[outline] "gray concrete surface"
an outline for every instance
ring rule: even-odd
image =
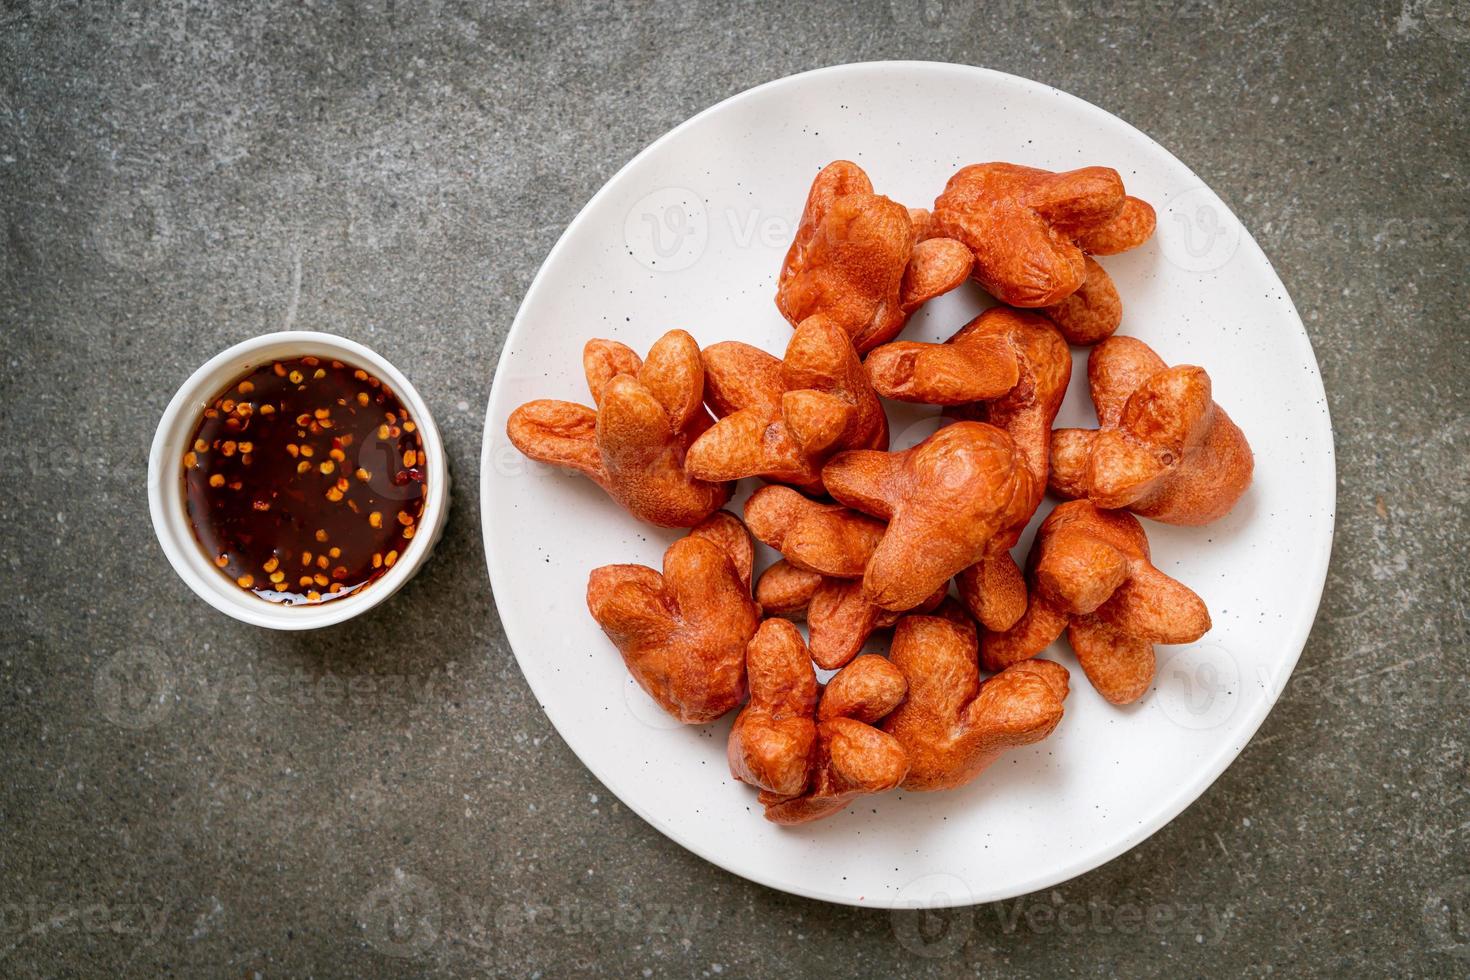
[[[0,6],[0,528],[0,556],[0,975],[194,976],[611,975],[1358,974],[1465,976],[1470,970],[1470,808],[1467,804],[1467,414],[1470,2],[1455,0],[1276,6],[1239,0],[1064,0],[853,5],[720,3],[472,6],[453,2],[64,4],[10,0]],[[491,605],[476,510],[477,454],[490,373],[519,300],[542,258],[583,202],[637,150],[697,110],[762,81],[828,63],[918,57],[987,65],[1056,84],[1139,125],[1197,170],[1256,232],[1301,308],[1325,374],[1339,450],[1338,538],[1322,611],[1295,677],[1252,745],[1203,798],[1146,844],[1101,869],[1049,892],[928,921],[801,901],[737,879],[680,850],[614,801],[558,739],[520,677]],[[409,369],[443,425],[459,488],[440,553],[404,594],[365,619],[309,637],[267,633],[213,614],[178,582],[152,539],[142,478],[153,425],[179,380],[227,343],[292,322],[358,336]]]

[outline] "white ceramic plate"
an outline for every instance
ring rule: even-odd
[[[492,386],[482,460],[484,534],[492,585],[506,632],[525,676],[560,734],[595,775],[628,806],[676,842],[736,874],[792,893],[854,905],[936,907],[1002,899],[1050,886],[1100,865],[1142,841],[1195,800],[1242,750],[1280,693],[1305,643],[1325,581],[1334,519],[1335,473],[1327,405],[1311,346],[1290,299],[1262,252],[1220,200],[1163,147],[1103,110],[1042,84],[974,67],[908,62],[849,65],[803,74],[752,89],[692,118],[639,154],[588,203],[546,259],[512,326]],[[792,331],[773,306],[775,279],[815,172],[839,157],[859,162],[880,192],[912,206],[929,206],[951,173],[965,163],[1000,159],[1057,170],[1098,163],[1119,169],[1129,190],[1158,208],[1158,233],[1142,249],[1103,260],[1125,300],[1124,333],[1145,339],[1168,363],[1201,363],[1212,375],[1216,398],[1246,432],[1257,458],[1254,486],[1226,519],[1201,529],[1146,523],[1157,564],[1201,593],[1213,613],[1214,629],[1197,645],[1161,648],[1156,686],[1132,708],[1111,708],[1088,685],[1064,641],[1047,653],[1074,673],[1065,719],[1050,739],[1006,756],[967,788],[940,794],[893,793],[863,799],[836,817],[792,830],[765,822],[753,791],[729,777],[724,752],[730,718],[704,728],[682,728],[662,715],[634,683],[584,607],[587,572],[602,563],[639,562],[656,567],[674,533],[639,524],[586,480],[523,459],[503,434],[508,413],[528,399],[554,397],[587,402],[579,351],[589,337],[616,337],[642,352],[668,328],[685,328],[702,344],[739,338],[780,354]],[[910,339],[942,340],[991,301],[968,283],[923,309],[904,333]],[[1077,350],[1074,380],[1057,425],[1095,425],[1085,386],[1085,351]],[[934,428],[926,413],[891,405],[896,449],[915,443]],[[1030,533],[1015,551],[1024,560]]]

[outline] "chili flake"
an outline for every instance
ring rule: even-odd
[[[268,363],[233,381],[202,412],[188,451],[183,455],[181,477],[191,526],[203,550],[228,579],[265,600],[287,604],[316,603],[352,594],[388,572],[409,545],[425,505],[425,463],[422,439],[406,408],[388,386],[364,370],[333,360],[328,367],[315,357]],[[292,585],[279,565],[299,555],[302,565],[313,565],[313,546],[331,540],[330,558],[317,555],[316,568]],[[383,521],[384,511],[398,515],[396,521]],[[351,481],[337,471],[339,466],[354,477]]]

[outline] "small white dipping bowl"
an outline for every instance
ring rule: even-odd
[[[151,517],[159,541],[172,567],[190,588],[213,607],[243,622],[279,630],[308,630],[339,623],[377,606],[398,591],[429,557],[442,532],[448,514],[449,476],[442,440],[426,404],[406,377],[378,353],[356,342],[320,332],[292,331],[267,334],[232,346],[206,362],[179,389],[164,412],[153,441],[149,457],[148,488]],[[234,381],[262,364],[310,355],[337,360],[372,373],[386,383],[407,408],[418,427],[426,457],[426,497],[418,532],[397,562],[384,575],[353,594],[322,603],[289,605],[267,601],[240,587],[217,569],[198,541],[189,523],[181,474],[182,459],[204,408]]]

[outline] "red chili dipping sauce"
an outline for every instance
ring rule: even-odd
[[[424,510],[426,464],[420,431],[399,399],[375,376],[340,361],[309,356],[265,364],[237,380],[205,408],[182,461],[182,478],[189,520],[196,538],[217,567],[237,585],[268,601],[289,604],[325,602],[357,592],[385,574],[399,559],[414,536]]]

